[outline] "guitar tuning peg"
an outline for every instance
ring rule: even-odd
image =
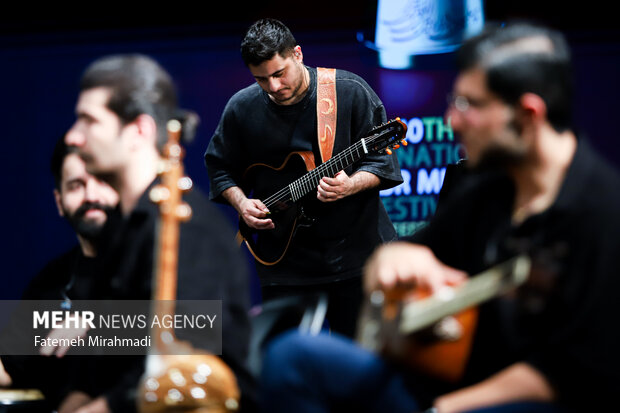
[[[390,148],[386,148],[386,150],[385,150],[388,155],[392,155],[392,150]]]
[[[177,181],[177,187],[182,191],[187,191],[191,189],[193,185],[192,179],[186,176],[181,178]]]
[[[406,139],[402,139],[404,140],[401,140],[401,142],[403,146],[407,146],[408,144],[408,143]]]
[[[393,149],[397,149],[401,146],[399,144],[395,144],[393,147]]]
[[[186,221],[190,219],[192,214],[192,211],[190,206],[186,203],[181,203],[183,204],[178,205],[176,209],[176,215],[178,219],[182,221]]]
[[[170,194],[169,190],[165,187],[160,185],[156,185],[158,186],[153,187],[149,193],[149,197],[151,201],[155,203],[159,203],[169,198]]]
[[[170,166],[169,163],[164,160],[161,161],[157,163],[157,173],[158,175],[162,175],[163,173],[168,171],[170,170]]]
[[[182,146],[177,143],[176,143],[169,146],[168,149],[169,156],[173,158],[177,158],[181,156],[183,152]]]

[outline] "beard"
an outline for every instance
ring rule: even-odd
[[[72,215],[65,210],[64,212],[66,218],[76,233],[86,239],[92,241],[96,239],[100,234],[113,208],[96,202],[84,202]],[[87,211],[93,209],[99,210],[105,213],[107,219],[101,222],[90,219],[85,216]]]
[[[306,93],[306,89],[310,86],[305,84],[305,77],[304,66],[301,64],[296,64],[297,76],[298,81],[293,85],[289,88],[292,94],[288,97],[281,99],[278,98],[277,95],[271,95],[274,101],[279,104],[284,105],[295,103],[300,100],[302,95]]]
[[[491,171],[500,171],[509,168],[521,165],[525,162],[525,156],[521,153],[498,145],[487,148],[481,156],[477,163],[473,165],[473,169],[480,172]]]
[[[481,155],[479,161],[472,167],[477,171],[495,171],[502,170],[523,165],[526,161],[526,151],[515,146],[511,147],[497,143],[488,146]],[[509,140],[513,141],[522,139],[521,135],[522,129],[516,120],[514,116],[507,124],[506,134],[512,135]]]

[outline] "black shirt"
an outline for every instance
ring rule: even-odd
[[[44,267],[30,282],[22,295],[22,300],[58,300],[60,310],[60,303],[67,299],[76,300],[88,299],[87,293],[83,287],[87,287],[94,268],[94,258],[83,256],[80,246],[76,246],[70,250],[49,262]],[[2,361],[16,388],[37,388],[44,394],[46,401],[51,408],[57,406],[72,388],[73,374],[82,357],[65,357],[61,358],[41,356],[2,356]]]
[[[234,242],[234,234],[225,216],[196,188],[182,197],[192,207],[192,216],[190,220],[181,224],[178,255],[177,300],[222,300],[223,335],[222,340],[222,359],[235,371],[242,393],[242,405],[250,406],[255,396],[253,383],[245,364],[247,355],[250,333],[249,316],[249,289],[247,268],[244,260]],[[134,210],[126,217],[122,217],[118,209],[110,216],[103,232],[99,250],[97,268],[90,280],[90,298],[104,300],[151,300],[154,250],[157,220],[159,216],[158,207],[148,199],[148,189],[139,200]],[[80,389],[94,396],[105,395],[113,411],[124,412],[135,410],[135,389],[144,368],[144,356],[103,356],[90,358],[82,364]]]
[[[518,226],[511,225],[511,214],[514,197],[514,185],[508,177],[500,174],[468,174],[450,194],[450,202],[441,208],[428,226],[413,236],[411,240],[429,245],[440,260],[447,264],[474,274],[521,251],[530,252],[534,268],[528,281],[513,298],[506,297],[492,300],[480,306],[480,315],[473,348],[464,380],[458,386],[475,383],[517,361],[525,361],[543,373],[556,390],[561,403],[573,411],[593,411],[611,403],[620,384],[620,357],[616,348],[620,335],[616,328],[617,296],[620,286],[620,179],[618,173],[592,151],[586,141],[580,139],[576,153],[555,202],[545,212],[530,217]]]
[[[350,175],[357,171],[367,171],[381,178],[381,186],[332,203],[322,203],[316,199],[316,191],[305,203],[305,212],[316,220],[312,227],[299,229],[284,259],[274,266],[266,267],[257,262],[257,268],[262,284],[303,284],[316,283],[358,276],[365,259],[381,241],[395,237],[394,229],[379,198],[379,190],[396,185],[402,181],[396,156],[376,155],[369,156],[344,171]],[[316,91],[316,68],[308,68],[310,75],[309,90],[299,103],[292,105],[277,105],[256,83],[239,91],[229,100],[205,154],[205,160],[210,180],[210,198],[223,203],[221,192],[232,186],[243,186],[242,176],[248,166],[259,163],[278,167],[292,151],[312,151],[318,166],[321,160],[317,136]],[[377,96],[363,79],[347,71],[336,70],[337,122],[333,154],[337,154],[361,139],[373,127],[386,121],[385,109]]]

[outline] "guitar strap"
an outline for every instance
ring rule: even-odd
[[[336,69],[323,68],[317,67],[317,132],[319,148],[322,160],[324,162],[330,159],[332,155],[336,130],[337,109],[336,88]],[[239,245],[245,241],[249,248],[248,242],[243,236],[239,230],[236,235],[236,242]],[[253,254],[258,261],[265,265],[273,265],[280,261],[281,257],[278,261],[271,263],[260,260],[257,255]]]
[[[327,161],[332,155],[336,130],[337,108],[336,85],[336,69],[317,67],[317,133],[319,146],[322,162]]]

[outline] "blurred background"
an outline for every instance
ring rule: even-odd
[[[77,243],[68,223],[58,217],[52,196],[53,180],[48,167],[54,142],[72,125],[80,75],[89,62],[105,54],[137,52],[151,55],[169,71],[178,85],[181,106],[196,111],[202,119],[195,141],[186,145],[185,170],[199,188],[209,191],[203,155],[226,102],[238,90],[254,81],[241,59],[238,48],[244,32],[253,21],[263,17],[278,18],[288,25],[302,47],[306,65],[346,69],[364,77],[385,103],[388,118],[401,117],[409,126],[407,147],[396,150],[405,184],[382,193],[382,198],[400,236],[412,234],[432,216],[447,164],[455,163],[464,153],[443,116],[454,75],[453,52],[464,36],[477,32],[484,23],[523,19],[545,23],[566,33],[574,52],[576,85],[575,114],[576,125],[611,162],[620,167],[620,145],[616,136],[616,113],[620,84],[616,79],[620,69],[620,26],[608,2],[595,0],[587,2],[479,0],[422,0],[336,1],[316,0],[310,3],[263,1],[250,4],[231,1],[216,6],[211,1],[195,6],[167,5],[144,7],[113,3],[87,4],[71,10],[55,3],[42,6],[13,4],[13,11],[0,14],[0,64],[3,137],[1,155],[5,191],[2,197],[3,238],[0,298],[18,298],[27,283],[48,261]],[[253,301],[259,303],[258,284],[252,269]],[[232,208],[221,207],[234,226],[238,220]]]

